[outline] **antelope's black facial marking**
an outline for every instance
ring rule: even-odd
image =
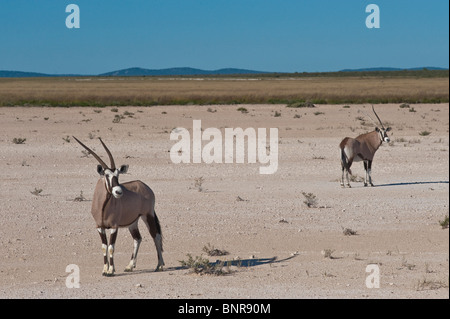
[[[376,127],[376,131],[380,134],[380,137],[381,141],[388,143],[390,142],[390,138],[388,137],[387,132],[391,130],[391,128],[389,127],[385,129],[386,128],[381,128]]]
[[[118,177],[120,173],[118,169],[113,170],[107,169],[103,169],[100,175],[104,177],[107,190],[110,193],[116,198],[120,198],[123,194],[123,190],[118,181]]]
[[[120,198],[123,194],[123,190],[118,181],[118,178],[120,174],[125,174],[128,170],[129,165],[122,165],[119,169],[115,169],[113,170],[108,168],[104,169],[102,165],[97,165],[97,171],[101,177],[102,176],[105,179],[105,183],[107,191],[112,194],[115,198]]]

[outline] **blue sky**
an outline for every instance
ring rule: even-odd
[[[335,71],[343,69],[386,66],[407,68],[421,66],[449,67],[449,0],[418,1],[414,0],[315,0],[108,0],[0,0],[0,70],[13,70],[54,73],[96,74],[131,67],[140,67],[154,69],[186,66],[210,70],[231,67],[264,71],[295,72]],[[365,7],[372,2],[380,7],[380,29],[368,29],[365,23],[367,15]],[[65,22],[68,15],[65,11],[67,4],[78,4],[80,11],[80,29],[67,29]]]

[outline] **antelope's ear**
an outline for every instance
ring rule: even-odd
[[[130,165],[121,165],[120,170],[119,168],[119,173],[122,174],[126,174],[128,170],[129,166]]]
[[[103,165],[97,165],[97,171],[100,176],[103,176],[104,174],[104,170],[102,166]]]
[[[380,129],[377,127],[374,129],[378,132],[380,132]]]
[[[386,129],[386,133],[387,132],[391,131],[391,127],[389,127]]]

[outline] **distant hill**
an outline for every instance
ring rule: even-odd
[[[27,77],[48,77],[51,76],[46,74],[40,73],[28,72],[14,71],[0,71],[0,77],[10,77],[14,78]]]
[[[0,70],[0,78],[17,78],[38,77],[63,77],[78,76],[82,76],[84,75],[70,74],[48,74],[32,72],[12,71],[4,71]]]
[[[100,74],[97,75],[91,74],[82,75],[78,74],[49,74],[32,72],[12,71],[0,71],[0,78],[15,78],[38,77],[70,77],[93,76],[164,76],[182,76],[215,75],[238,75],[261,74],[278,74],[275,72],[265,72],[252,70],[233,68],[226,68],[215,70],[205,70],[187,67],[170,68],[162,69],[148,69],[136,67],[124,69]],[[350,69],[342,70],[338,72],[373,72],[396,71],[402,71],[406,70],[413,71],[420,71],[425,69],[430,70],[448,70],[448,69],[436,67],[421,67],[405,69],[399,68],[380,67],[376,68]],[[303,75],[312,75],[317,73],[312,73],[304,72]],[[326,74],[331,72],[322,72],[316,74]],[[281,74],[295,74],[293,73],[278,73]]]
[[[380,71],[406,71],[404,70],[411,71],[418,71],[426,69],[429,70],[446,70],[448,69],[437,67],[424,67],[408,68],[406,69],[402,68],[382,67],[379,67],[375,68],[371,68],[351,69],[346,69],[339,71],[342,72],[368,72],[375,71],[373,72]]]
[[[267,72],[256,71],[243,69],[229,68],[209,71],[207,70],[198,69],[186,67],[173,68],[161,69],[149,69],[139,68],[135,67],[101,74],[98,76],[170,76],[203,75],[220,75],[243,74],[259,74]]]

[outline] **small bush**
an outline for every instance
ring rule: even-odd
[[[119,123],[122,119],[126,118],[122,115],[115,115],[115,116],[112,122],[115,123]]]
[[[36,188],[32,191],[30,191],[30,193],[36,196],[39,196],[42,192],[44,190]]]
[[[322,254],[324,258],[333,259],[334,259],[334,256],[333,258],[332,253],[336,250],[330,249],[325,249],[321,251]]]
[[[307,206],[309,208],[316,208],[317,206],[317,198],[313,193],[309,193],[303,192],[302,193],[305,198],[304,202]]]
[[[427,136],[431,134],[431,132],[424,130],[426,131],[423,131],[419,132],[419,135],[422,136]]]
[[[308,101],[304,102],[292,102],[287,105],[287,107],[292,108],[314,108],[315,106],[312,102]]]
[[[212,247],[209,243],[203,247],[203,251],[209,256],[222,256],[230,254],[225,250],[216,249],[213,245]]]
[[[343,228],[343,234],[347,236],[350,236],[357,235],[357,232],[349,228],[345,228],[344,230]]]
[[[26,138],[13,138],[13,141],[11,141],[15,144],[24,144],[26,140]]]
[[[204,179],[203,177],[199,177],[194,180],[195,181],[194,186],[199,192],[202,192],[203,190],[202,183],[203,185]]]
[[[76,202],[80,202],[88,200],[84,197],[83,192],[81,189],[80,194],[80,195],[74,198],[73,201]]]
[[[439,221],[439,223],[443,230],[444,229],[449,228],[449,217],[450,216],[446,215],[443,221]]]
[[[211,264],[208,259],[204,258],[201,256],[196,256],[194,259],[191,254],[187,254],[188,259],[186,262],[185,260],[179,261],[183,267],[190,269],[193,273],[202,275],[205,274],[210,275],[214,275],[218,276],[228,274],[224,270],[225,262],[220,262],[215,264]]]

